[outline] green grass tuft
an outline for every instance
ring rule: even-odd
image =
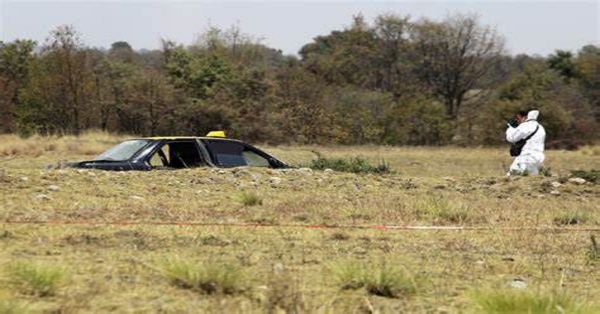
[[[600,170],[593,169],[591,170],[571,170],[571,177],[577,177],[582,178],[589,182],[596,183],[600,183]]]
[[[15,300],[0,300],[0,314],[17,314],[30,313],[31,311],[28,305],[23,302]]]
[[[234,294],[239,293],[245,290],[245,276],[241,269],[237,266],[225,263],[218,263],[203,265],[179,259],[166,261],[162,266],[163,275],[174,285],[181,288],[202,292],[208,294],[222,293],[223,294]]]
[[[415,204],[415,209],[417,216],[430,219],[434,223],[447,223],[460,224],[479,220],[480,217],[475,217],[469,207],[461,205],[457,205],[440,196],[432,196],[428,197],[425,197]]]
[[[591,242],[590,247],[587,253],[587,256],[589,260],[593,262],[598,261],[600,261],[600,245],[598,244],[596,239],[594,235],[591,235],[590,238]]]
[[[502,289],[500,290],[494,290],[479,292],[473,295],[473,300],[478,308],[478,312],[491,313],[516,313],[539,314],[570,313],[589,313],[590,309],[588,305],[567,294],[559,292],[537,292],[518,290],[510,290]]]
[[[61,287],[66,283],[67,275],[64,269],[59,267],[32,263],[18,262],[8,266],[6,270],[7,276],[10,283],[18,288],[21,293],[43,297],[55,295],[60,287]]]
[[[403,270],[397,267],[386,265],[373,269],[367,278],[365,286],[367,291],[371,294],[385,297],[394,298],[411,295],[416,293],[416,288],[414,280]]]
[[[560,213],[553,218],[553,220],[554,224],[559,225],[572,225],[583,224],[590,220],[589,214],[586,213],[581,211],[575,211],[573,212],[566,212]]]
[[[257,193],[251,192],[244,192],[240,193],[239,198],[240,202],[245,206],[254,206],[261,205],[263,204],[263,200]]]
[[[376,266],[352,261],[339,261],[330,265],[330,269],[338,285],[343,289],[353,289],[365,288],[368,293],[375,295],[391,298],[396,298],[411,295],[416,293],[416,286],[413,278],[400,268],[387,265]]]
[[[347,159],[335,158],[327,158],[319,156],[317,159],[312,160],[310,165],[307,167],[317,170],[333,169],[334,171],[356,173],[364,173],[387,174],[392,172],[392,171],[388,163],[383,160],[376,166],[371,165],[367,160],[360,157],[356,157]]]
[[[343,289],[359,289],[365,285],[366,277],[366,265],[355,261],[338,261],[330,264],[329,268],[332,273],[335,280],[339,286]]]

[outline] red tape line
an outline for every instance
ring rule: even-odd
[[[535,227],[495,227],[473,226],[437,226],[433,225],[429,226],[425,225],[317,225],[295,224],[261,224],[239,223],[218,223],[186,222],[170,221],[162,222],[152,221],[148,222],[132,221],[109,222],[95,221],[87,221],[49,220],[47,221],[2,221],[0,224],[17,225],[92,225],[119,226],[186,226],[209,227],[242,227],[255,228],[259,227],[282,228],[328,229],[366,229],[388,231],[489,231],[530,231],[581,232],[600,231],[600,227],[553,227],[549,226]]]

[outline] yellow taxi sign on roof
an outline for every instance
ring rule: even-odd
[[[210,137],[214,137],[225,138],[226,136],[224,131],[211,131],[205,136]]]

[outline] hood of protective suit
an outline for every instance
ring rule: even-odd
[[[533,110],[529,111],[527,116],[527,120],[537,120],[539,115],[539,111],[537,110]]]

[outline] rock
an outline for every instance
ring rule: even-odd
[[[556,190],[553,190],[551,191],[550,192],[551,195],[559,196],[560,194],[560,192]]]
[[[581,185],[586,183],[586,180],[582,178],[576,177],[572,177],[574,178],[569,178],[568,181],[569,182],[574,184]]]
[[[296,171],[299,173],[305,175],[311,175],[313,174],[313,170],[309,168],[301,168]]]
[[[281,263],[275,263],[273,266],[273,271],[276,273],[281,273],[283,272],[285,268],[283,264]]]
[[[20,181],[25,181],[25,182],[29,180],[29,178],[24,176],[20,178],[22,180]]]
[[[559,182],[555,181],[553,182],[551,182],[551,186],[555,188],[557,188],[563,185]]]
[[[49,191],[53,191],[55,192],[60,190],[60,188],[56,185],[50,185],[49,187],[48,185],[48,189]]]
[[[130,196],[130,199],[137,200],[144,200],[144,198],[140,196],[134,195]]]
[[[524,280],[519,278],[516,278],[511,281],[510,286],[512,288],[519,289],[523,289],[527,288],[527,284]]]
[[[335,171],[329,168],[325,168],[327,169],[324,169],[324,173],[329,173],[327,174],[332,173]]]
[[[50,200],[50,197],[48,195],[44,194],[39,194],[35,196],[35,199],[40,200]]]
[[[269,178],[269,182],[274,185],[279,185],[282,181],[282,179],[278,177],[277,177],[274,176]]]

